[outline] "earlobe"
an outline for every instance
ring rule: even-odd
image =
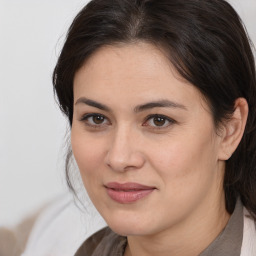
[[[223,131],[221,145],[219,155],[219,160],[228,160],[232,155],[238,146],[243,136],[247,120],[248,114],[248,105],[246,99],[242,98],[238,98],[235,102],[235,110],[229,120],[225,121],[224,122],[223,127]]]

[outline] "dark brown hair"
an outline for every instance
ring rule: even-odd
[[[247,100],[249,107],[249,116],[243,137],[238,147],[230,159],[226,163],[224,186],[227,212],[232,213],[238,196],[240,196],[243,203],[256,219],[256,80],[254,59],[246,31],[238,15],[230,5],[225,0],[93,0],[86,5],[75,18],[68,32],[66,40],[53,74],[53,82],[61,110],[68,118],[72,127],[73,107],[73,81],[75,73],[96,50],[105,45],[143,41],[151,43],[164,50],[173,65],[184,78],[200,90],[207,100],[212,112],[216,126],[222,121],[228,118],[234,111],[234,103],[237,98],[243,97]],[[66,173],[69,186],[73,188],[69,178],[69,169],[67,168]],[[69,152],[67,159],[67,167],[70,155]]]

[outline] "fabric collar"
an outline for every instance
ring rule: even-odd
[[[243,217],[243,206],[240,199],[238,197],[234,211],[229,220],[228,223],[224,229],[216,239],[198,256],[215,256],[213,255],[224,256],[230,255],[235,256],[239,256],[241,252],[241,249],[243,237],[243,228],[244,224]]]

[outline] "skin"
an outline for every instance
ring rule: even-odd
[[[230,216],[226,211],[223,187],[223,177],[225,169],[225,160],[228,159],[240,141],[245,123],[239,121],[246,119],[246,101],[239,101],[235,119],[217,133],[209,107],[198,90],[179,76],[162,51],[149,44],[141,43],[102,47],[89,58],[76,74],[74,80],[74,112],[71,135],[72,149],[79,168],[84,185],[92,201],[112,230],[129,238],[125,256],[167,255],[186,256],[198,255],[215,239],[225,226]],[[125,204],[115,202],[108,196],[105,186],[108,182],[132,182],[155,187],[154,191],[147,196],[133,203]],[[167,100],[173,103],[168,106],[149,106],[141,109],[137,107],[152,102],[162,102]],[[151,115],[163,115],[162,120],[156,120]],[[89,115],[96,114],[96,118]]]

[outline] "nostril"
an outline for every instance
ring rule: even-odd
[[[114,171],[123,172],[131,170],[135,170],[141,168],[144,164],[145,161],[143,156],[141,153],[134,151],[127,152],[123,153],[121,151],[117,152],[109,151],[106,156],[106,160],[105,161],[106,165]]]

